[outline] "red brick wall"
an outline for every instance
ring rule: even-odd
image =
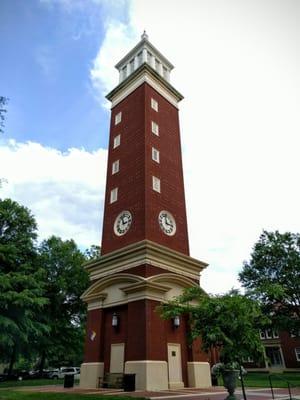
[[[160,95],[150,85],[145,85],[145,99],[146,107],[150,111],[145,113],[145,128],[146,138],[145,142],[146,150],[146,177],[145,181],[146,201],[146,238],[181,252],[185,254],[189,254],[187,226],[185,203],[181,153],[181,149],[179,125],[178,110]],[[175,236],[168,236],[163,233],[158,224],[158,215],[161,210],[167,210],[171,212],[176,219],[177,230]],[[161,181],[161,194],[152,190],[152,175],[159,177]],[[160,151],[160,165],[152,160],[151,149],[153,147]],[[159,136],[154,135],[151,131],[151,120],[159,124]],[[156,112],[150,106],[152,97],[158,101],[160,111]]]
[[[104,364],[104,368],[105,372],[109,372],[110,368],[110,358],[111,344],[121,343],[125,343],[125,350],[126,352],[127,332],[127,306],[125,305],[108,309],[104,309],[104,324],[103,328],[104,328],[103,342]],[[112,318],[114,311],[118,315],[119,319],[119,324],[117,328],[112,326]]]
[[[88,312],[87,334],[85,350],[85,362],[93,362],[104,361],[105,372],[109,372],[110,368],[110,358],[111,344],[118,343],[125,343],[125,361],[151,360],[168,361],[167,343],[177,343],[181,345],[182,372],[185,385],[187,385],[187,361],[207,361],[209,356],[201,351],[201,342],[196,340],[191,348],[187,339],[188,325],[187,318],[180,317],[180,326],[174,329],[172,320],[163,321],[157,311],[158,302],[153,300],[140,300],[131,302],[127,305],[106,309],[93,310]],[[114,312],[119,316],[119,326],[116,328],[112,326],[112,318]],[[95,339],[91,342],[90,337],[91,330],[95,330],[97,334]]]
[[[148,239],[166,246],[185,254],[189,253],[181,154],[181,149],[179,129],[178,110],[149,86],[145,83],[138,88],[112,109],[108,162],[107,181],[102,240],[102,255],[122,247],[142,240]],[[133,216],[133,222],[129,231],[123,237],[117,237],[113,231],[113,226],[116,216],[123,210],[129,210]],[[176,219],[177,231],[174,236],[167,236],[161,230],[158,223],[158,214],[163,209],[171,212]],[[152,175],[157,176],[161,181],[161,194],[152,190]],[[118,201],[109,205],[110,190],[118,186]],[[160,152],[160,165],[152,160],[151,149],[152,145]],[[111,175],[112,162],[120,159],[120,170],[116,175]],[[159,137],[151,132],[151,120],[159,124]],[[120,133],[121,135],[121,145],[113,150],[113,138]],[[151,107],[151,97],[155,98],[159,105],[159,112],[154,111]],[[122,110],[122,122],[115,126],[114,121],[115,115]]]
[[[295,348],[300,348],[300,337],[291,337],[289,333],[287,332],[281,332],[280,334],[281,346],[285,362],[286,368],[300,368],[300,361],[297,361],[295,352]]]
[[[108,161],[105,203],[103,223],[102,244],[101,253],[105,254],[127,245],[145,239],[145,195],[144,191],[145,181],[145,162],[144,164],[145,152],[144,116],[145,112],[144,89],[142,85],[120,103],[112,110],[111,119]],[[123,210],[129,210],[133,216],[133,222],[131,228],[124,236],[118,237],[113,233],[113,225],[116,217]],[[114,187],[118,187],[118,201],[114,203],[110,204],[110,192]],[[120,170],[117,174],[111,175],[112,163],[119,159],[120,161]],[[114,137],[121,133],[121,145],[113,150],[113,143]],[[114,126],[115,116],[120,110],[122,113],[122,122]]]
[[[87,316],[87,325],[85,343],[84,362],[96,362],[103,361],[103,310],[101,309],[94,310],[88,311]],[[91,335],[93,331],[96,332],[96,335],[93,341],[91,338]]]
[[[145,265],[140,265],[136,267],[131,268],[127,270],[126,269],[126,273],[132,274],[144,277],[149,277],[165,273],[169,272],[164,269],[147,264],[143,264]]]

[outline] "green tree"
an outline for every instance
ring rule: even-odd
[[[216,347],[219,351],[221,361],[227,365],[241,364],[242,360],[250,356],[260,358],[262,354],[263,349],[259,335],[259,328],[268,321],[262,314],[261,310],[258,303],[240,294],[236,291],[232,291],[224,295],[207,296],[200,288],[195,287],[186,290],[182,295],[163,305],[159,309],[163,318],[168,319],[173,318],[177,315],[189,315],[190,327],[190,337],[191,341],[201,336],[203,350],[207,352]]]
[[[97,245],[92,245],[90,248],[85,250],[85,257],[89,260],[94,260],[98,258],[100,258],[101,254],[101,247]]]
[[[6,97],[0,96],[0,133],[3,133],[4,129],[4,126],[5,114],[7,111],[5,107],[8,101],[8,99]]]
[[[38,346],[41,357],[40,365],[40,369],[44,368],[45,359],[54,366],[59,366],[64,363],[77,364],[81,362],[83,346],[86,309],[80,297],[89,284],[89,280],[88,275],[82,266],[87,259],[78,248],[76,244],[73,240],[69,240],[63,241],[60,237],[53,236],[48,239],[43,241],[39,248],[40,255],[39,260],[42,267],[44,268],[46,276],[45,283],[45,294],[48,299],[49,304],[41,317],[41,322],[46,323],[49,328],[49,335],[46,335],[39,341]]]
[[[251,256],[250,261],[244,263],[243,269],[239,276],[242,284],[246,289],[247,294],[251,297],[258,300],[262,303],[265,313],[271,316],[274,324],[278,328],[296,332],[300,330],[300,235],[287,232],[282,234],[277,231],[273,232],[263,231],[258,241],[254,246]]]
[[[9,373],[11,371],[19,353],[24,352],[30,345],[32,339],[41,336],[46,330],[46,326],[37,321],[37,316],[46,302],[43,292],[43,270],[37,266],[37,256],[35,244],[37,226],[34,218],[28,209],[9,199],[0,200],[0,356],[2,360],[10,361]]]

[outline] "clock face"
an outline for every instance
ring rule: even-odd
[[[176,224],[175,219],[172,214],[167,211],[163,210],[159,213],[158,220],[160,227],[165,234],[169,236],[173,236],[176,232]]]
[[[132,216],[130,212],[128,211],[122,211],[117,217],[114,223],[114,232],[117,236],[121,236],[125,234],[129,230],[132,223]]]

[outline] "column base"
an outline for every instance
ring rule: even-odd
[[[189,362],[187,363],[188,371],[188,383],[189,387],[203,388],[212,387],[211,380],[210,366],[208,362]]]
[[[93,362],[91,363],[84,363],[81,365],[80,380],[80,387],[83,388],[98,388],[99,382],[99,377],[103,377],[104,371],[104,363],[102,362]]]
[[[148,391],[159,390],[168,390],[168,365],[166,361],[160,361],[142,360],[140,361],[129,361],[125,362],[125,373],[136,374],[136,390],[144,390]]]
[[[169,382],[169,389],[179,389],[184,388],[184,382],[180,381],[178,382]]]

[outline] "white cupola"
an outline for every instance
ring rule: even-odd
[[[170,71],[175,67],[148,41],[148,36],[145,31],[141,36],[141,41],[124,57],[115,66],[119,72],[119,82],[122,82],[128,77],[144,63],[146,63],[153,69],[163,78],[169,83],[170,77]]]

